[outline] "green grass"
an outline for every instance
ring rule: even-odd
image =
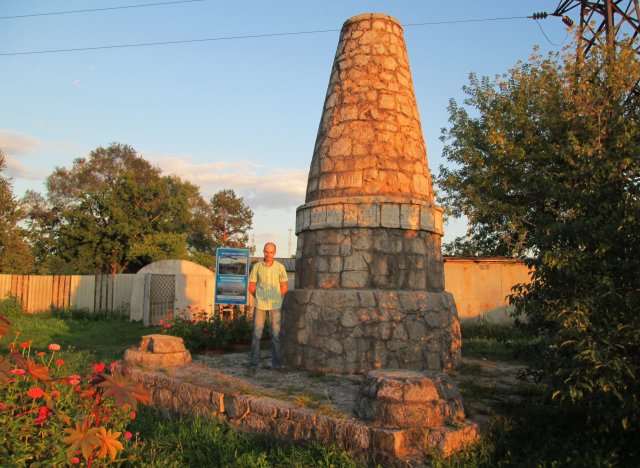
[[[521,328],[516,327],[510,324],[494,324],[481,319],[461,323],[462,345],[462,357],[507,361],[526,361],[528,355],[539,340],[533,335]]]
[[[144,466],[153,467],[176,466],[202,467],[206,466],[227,467],[358,467],[356,463],[347,456],[345,452],[331,447],[324,447],[314,443],[308,444],[292,444],[234,430],[224,423],[197,417],[187,417],[179,418],[163,416],[151,407],[140,411],[131,429],[137,436],[143,447],[136,459],[144,460]]]
[[[11,322],[11,332],[20,332],[18,340],[32,340],[32,351],[46,350],[49,344],[54,343],[58,344],[66,351],[76,351],[91,355],[95,361],[113,361],[122,359],[125,350],[130,347],[139,344],[142,336],[153,333],[155,329],[145,327],[140,324],[119,318],[112,317],[99,320],[83,318],[73,318],[57,316],[51,313],[42,313],[30,315],[10,313],[8,317]]]

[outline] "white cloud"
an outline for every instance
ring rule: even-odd
[[[17,155],[29,153],[37,150],[44,146],[43,142],[39,139],[31,136],[15,132],[0,130],[0,150],[1,148],[6,155]]]
[[[207,199],[221,189],[233,189],[253,209],[270,209],[295,208],[303,203],[306,189],[307,171],[298,169],[269,169],[253,161],[219,161],[204,163],[195,163],[190,161],[188,157],[146,156],[154,163],[158,165],[166,174],[174,174],[199,186],[202,196]]]
[[[82,82],[78,79],[76,79],[72,81],[72,84],[75,86],[79,85]]]
[[[18,157],[27,155],[41,149],[44,145],[39,139],[18,133],[9,131],[0,131],[0,149],[5,154],[6,164],[5,171],[8,176],[13,177],[18,177],[36,180],[40,179],[46,176],[45,172],[27,166],[19,161]]]
[[[83,154],[83,149],[72,143],[61,141],[47,141],[28,135],[8,130],[0,130],[0,148],[6,156],[6,174],[11,177],[37,181],[43,181],[50,173],[55,160],[64,160],[64,164],[74,159],[77,154]]]

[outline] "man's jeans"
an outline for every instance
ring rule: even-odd
[[[281,324],[281,309],[265,310],[254,308],[253,323],[253,331],[249,367],[255,369],[259,368],[260,345],[260,341],[262,337],[265,319],[268,311],[270,319],[271,344],[272,356],[272,369],[279,369],[281,366],[280,358],[281,348],[280,334]]]

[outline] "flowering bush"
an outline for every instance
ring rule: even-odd
[[[192,352],[205,350],[222,349],[226,347],[229,335],[229,330],[224,320],[217,316],[201,310],[195,310],[191,311],[189,305],[188,310],[175,312],[167,311],[167,320],[161,320],[162,333],[183,338],[185,346]]]
[[[0,459],[11,466],[80,464],[84,462],[88,467],[97,462],[107,463],[121,460],[116,460],[132,437],[126,430],[127,425],[136,415],[137,404],[150,402],[149,394],[141,385],[130,381],[122,374],[119,364],[115,362],[94,364],[84,375],[67,375],[65,371],[65,361],[55,354],[60,351],[60,345],[53,343],[48,346],[48,352],[33,352],[30,340],[19,342],[20,332],[16,332],[13,341],[7,345],[8,353],[0,356],[0,425],[3,431],[0,447]],[[0,341],[9,334],[10,323],[6,318],[0,317]]]

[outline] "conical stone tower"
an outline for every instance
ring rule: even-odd
[[[353,17],[344,23],[335,57],[309,174],[305,204],[297,209],[296,287],[287,294],[283,307],[283,359],[286,365],[320,372],[361,373],[374,369],[387,368],[443,370],[457,368],[460,360],[460,334],[456,308],[452,295],[444,291],[444,278],[440,239],[442,235],[442,209],[435,206],[431,180],[402,28],[398,20],[383,14],[364,14]]]

